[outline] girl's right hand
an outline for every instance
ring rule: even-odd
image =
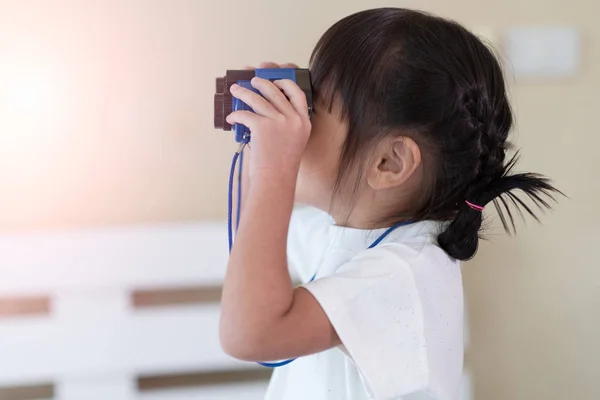
[[[245,203],[247,192],[248,194],[251,185],[248,165],[250,165],[250,161],[252,156],[252,151],[251,146],[247,146],[244,151],[244,164],[246,167],[242,169],[242,194],[241,198],[242,208]],[[261,62],[258,67],[258,68],[299,68],[299,66],[292,63],[288,63],[280,64],[272,62]],[[257,67],[251,66],[246,66],[242,69],[251,70],[255,70]],[[235,190],[234,200],[238,198],[237,193],[237,187]],[[233,210],[237,210],[237,206],[235,206]]]
[[[234,111],[226,117],[226,121],[231,125],[235,123],[242,124],[248,127],[251,133],[251,145],[253,149],[253,158],[250,163],[251,179],[260,176],[269,181],[276,177],[288,181],[292,179],[295,184],[302,155],[309,139],[311,130],[308,107],[305,93],[293,80],[287,79],[276,80],[272,82],[267,79],[254,77],[251,82],[252,86],[259,93],[244,87],[233,84],[230,90],[233,95],[252,108],[254,112],[243,110]]]

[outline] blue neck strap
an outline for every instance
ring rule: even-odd
[[[403,221],[405,222],[400,222],[390,227],[377,238],[368,248],[369,249],[376,247],[380,242],[384,239],[392,232],[396,229],[402,226],[410,225],[413,222],[409,221]]]

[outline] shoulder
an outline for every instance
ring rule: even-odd
[[[376,282],[379,289],[385,288],[393,292],[403,291],[428,292],[434,287],[442,284],[446,286],[444,292],[451,291],[462,292],[462,283],[460,267],[460,263],[450,257],[434,243],[419,244],[391,243],[362,251],[352,258],[339,266],[333,275],[344,280],[351,277],[352,284],[344,283],[344,287],[348,285],[354,287],[366,285],[374,286]]]
[[[371,249],[365,250],[348,262],[340,266],[337,273],[342,274],[350,274],[356,278],[372,280],[376,277],[381,287],[393,292],[413,292],[424,305],[421,309],[423,313],[435,312],[441,303],[453,304],[462,309],[463,288],[460,262],[451,257],[432,241],[427,243],[392,243]]]
[[[456,269],[460,266],[459,262],[450,256],[438,245],[437,238],[444,227],[444,223],[435,221],[423,221],[398,230],[390,234],[384,242],[373,248],[366,249],[359,252],[346,263],[340,266],[340,269],[357,267],[364,264],[371,268],[388,268],[414,270],[446,268]]]

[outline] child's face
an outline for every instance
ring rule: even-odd
[[[317,100],[314,105],[315,110],[311,117],[312,128],[310,137],[301,162],[296,191],[296,201],[328,211],[331,205],[334,184],[338,173],[339,159],[347,132],[346,125],[340,119],[340,106],[335,104],[330,114],[327,109],[327,105]]]

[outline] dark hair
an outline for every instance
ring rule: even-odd
[[[491,50],[473,34],[457,23],[421,12],[396,8],[379,8],[353,14],[334,24],[318,41],[310,60],[315,97],[325,101],[331,111],[335,97],[341,100],[342,118],[348,123],[348,134],[342,150],[336,192],[352,167],[365,161],[370,147],[389,134],[411,137],[420,146],[428,182],[416,199],[414,210],[393,216],[396,220],[409,218],[413,220],[433,219],[451,221],[438,238],[439,245],[452,257],[463,260],[471,258],[477,250],[482,219],[482,213],[468,206],[466,201],[483,206],[494,201],[506,231],[515,230],[514,220],[508,202],[535,217],[533,210],[512,192],[516,189],[523,191],[540,207],[549,207],[554,193],[559,193],[545,177],[532,173],[512,174],[518,155],[506,160],[507,137],[514,123],[506,92],[502,69]]]

